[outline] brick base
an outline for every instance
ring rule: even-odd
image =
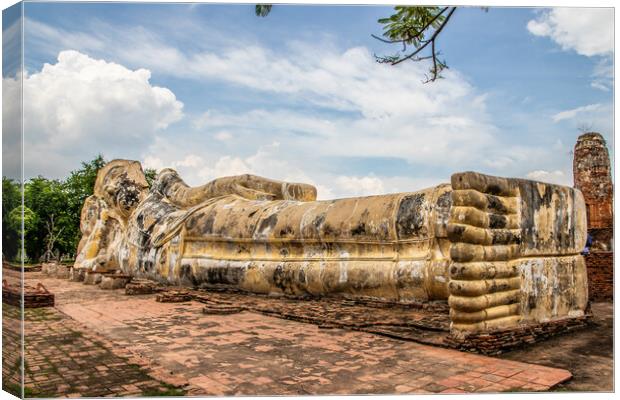
[[[585,256],[585,260],[588,274],[588,279],[589,301],[613,301],[613,252],[602,252],[592,251],[589,255]]]
[[[29,287],[25,287],[24,300],[24,308],[54,307],[54,294],[48,292],[48,293],[32,290]],[[15,306],[20,307],[22,299],[20,287],[8,286],[3,286],[2,291],[2,299],[3,303]]]
[[[590,314],[580,317],[546,322],[533,325],[526,325],[515,328],[479,333],[468,334],[462,337],[458,337],[450,335],[444,339],[444,343],[448,346],[463,351],[477,352],[485,354],[499,354],[512,349],[526,344],[530,344],[541,341],[553,336],[586,326],[591,318]]]

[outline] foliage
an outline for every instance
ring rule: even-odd
[[[377,21],[384,26],[383,38],[372,35],[373,37],[386,43],[397,43],[402,45],[402,49],[399,53],[389,56],[376,56],[377,62],[395,65],[407,60],[415,61],[432,60],[432,65],[430,69],[430,76],[426,76],[426,82],[432,82],[441,77],[441,73],[447,66],[445,61],[439,59],[440,52],[436,50],[436,40],[456,10],[456,7],[416,6],[396,6],[394,14],[387,18],[382,18]],[[430,54],[426,56],[421,56],[423,50],[427,49],[430,44]],[[408,46],[413,46],[413,50],[408,52]]]
[[[255,11],[256,15],[261,17],[265,17],[271,12],[272,6],[273,5],[263,4],[259,4],[255,6]]]
[[[7,219],[8,225],[9,228],[15,230],[19,236],[26,235],[34,229],[39,221],[38,215],[29,208],[21,205],[19,205],[10,212]],[[22,224],[22,218],[23,220],[23,227]]]
[[[155,169],[151,168],[147,168],[144,170],[145,178],[150,189],[157,175],[157,171]]]
[[[21,259],[22,240],[28,236],[35,228],[39,218],[31,209],[20,204],[10,212],[5,220],[7,222],[8,228],[14,232],[16,238],[17,246],[16,256]],[[23,246],[25,250],[24,257],[28,254],[28,249],[25,242]]]
[[[14,259],[17,255],[20,243],[19,242],[19,236],[16,230],[12,228],[8,217],[11,211],[21,205],[21,185],[13,180],[3,177],[2,180],[2,242],[2,249],[3,255],[9,259]]]
[[[402,41],[408,45],[414,45],[416,48],[420,46],[425,37],[426,31],[422,28],[427,27],[437,29],[445,19],[445,15],[440,15],[441,7],[402,6],[395,6],[396,13],[387,18],[382,18],[377,21],[385,26],[383,35],[389,39],[395,41]]]
[[[93,194],[97,173],[106,163],[103,156],[99,155],[89,162],[83,162],[81,168],[70,173],[69,177],[64,180],[51,180],[40,176],[29,180],[24,186],[24,241],[25,253],[31,260],[36,261],[43,255],[50,236],[50,228],[53,227],[54,243],[53,249],[63,254],[74,254],[81,235],[79,228],[81,209],[87,197]],[[6,258],[13,259],[18,256],[21,233],[21,224],[22,214],[20,184],[3,176],[3,199],[2,218],[4,222],[3,227],[3,251]]]
[[[24,188],[24,203],[37,217],[30,228],[25,230],[24,234],[26,253],[36,261],[44,252],[47,234],[46,223],[53,217],[59,226],[71,225],[72,220],[70,211],[67,206],[69,202],[68,195],[64,189],[62,181],[54,180],[49,180],[40,176],[27,182]],[[58,250],[62,252],[69,252],[72,241],[71,237],[64,236],[58,239]]]

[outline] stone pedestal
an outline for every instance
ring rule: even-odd
[[[99,284],[102,280],[102,273],[91,271],[86,271],[84,275],[84,279],[83,282],[84,284],[93,285]]]
[[[134,279],[125,286],[125,295],[137,295],[150,294],[164,290],[164,288],[157,285],[157,283],[149,280],[141,279]]]
[[[119,274],[103,274],[102,279],[100,285],[99,285],[101,289],[107,290],[120,289],[125,287],[131,280],[131,276],[127,275]]]
[[[58,264],[60,265],[56,265],[56,270],[54,275],[53,276],[60,279],[68,279],[70,275],[70,273],[71,267],[66,265]]]
[[[71,268],[69,274],[69,279],[70,281],[79,282],[84,281],[86,269],[76,268]]]
[[[55,276],[58,265],[55,263],[43,263],[42,266],[42,273],[49,276]]]

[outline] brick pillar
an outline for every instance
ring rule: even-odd
[[[609,154],[606,145],[605,139],[599,133],[587,133],[580,136],[575,146],[573,166],[574,181],[575,187],[581,190],[585,199],[588,216],[588,228],[609,228],[613,226],[613,186],[611,178]]]
[[[599,133],[585,133],[579,137],[575,146],[573,165],[574,183],[576,188],[580,189],[584,196],[587,211],[588,227],[588,232],[593,239],[590,255],[585,258],[588,275],[589,297],[591,301],[609,301],[613,299],[613,189],[609,156],[605,140]]]

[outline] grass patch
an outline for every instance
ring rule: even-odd
[[[185,396],[186,392],[184,389],[178,388],[172,385],[161,382],[162,388],[158,389],[151,389],[142,391],[142,396],[147,397],[158,397],[165,396],[176,397],[180,397]]]
[[[25,319],[32,321],[58,321],[62,319],[61,316],[54,312],[51,308],[45,307],[38,308],[25,308]]]
[[[3,380],[2,390],[3,390],[17,397],[21,397],[21,385],[10,382],[5,382],[7,381]]]

